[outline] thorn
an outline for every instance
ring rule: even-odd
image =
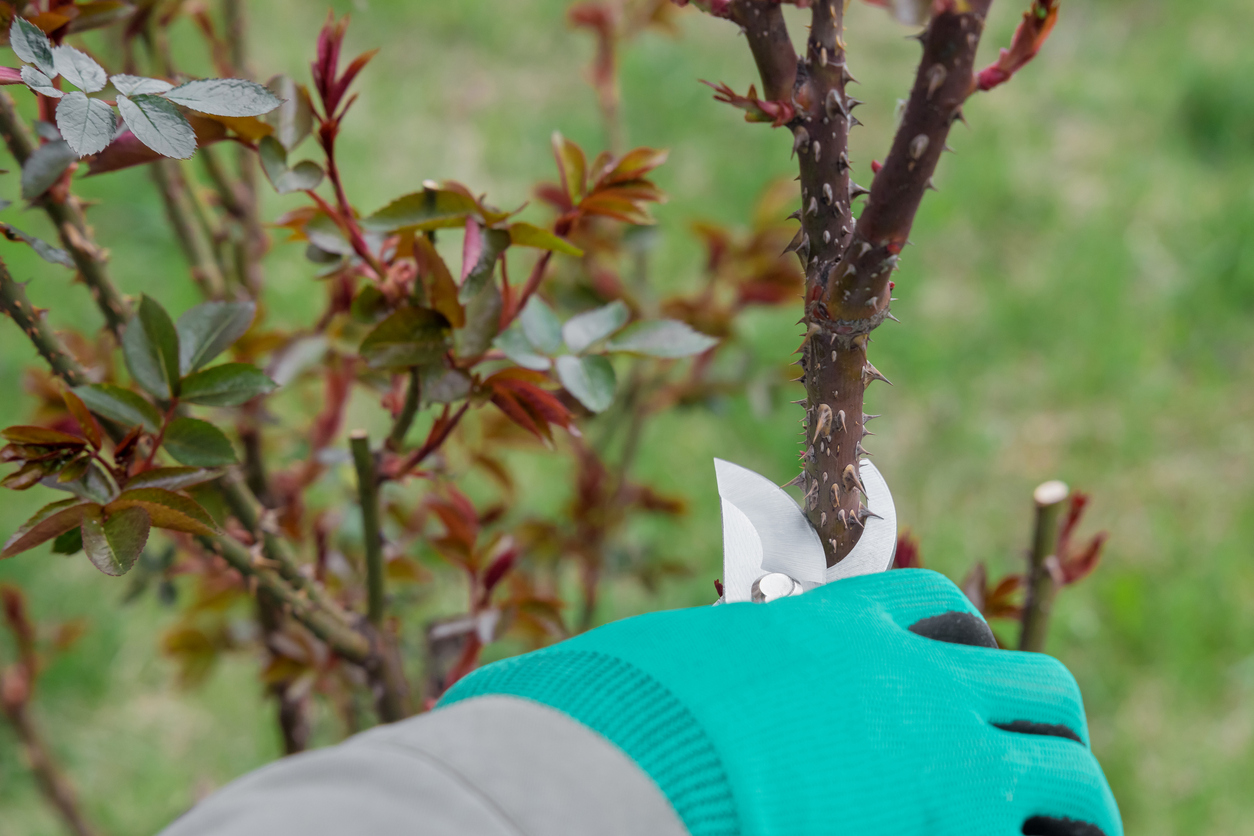
[[[817,441],[821,435],[826,438],[830,438],[831,434],[831,426],[833,415],[831,407],[826,404],[820,404],[812,442]]]
[[[864,522],[858,513],[855,512],[849,515],[850,522],[852,525],[856,525],[860,527],[865,528]],[[861,509],[861,505],[858,507]]]
[[[836,429],[842,432],[846,431],[846,415],[844,410],[840,410],[836,413],[835,420]]]
[[[824,230],[823,235],[823,239],[825,244],[830,244],[831,238],[831,234],[829,230]]]
[[[799,228],[793,238],[781,254],[781,256],[790,252],[794,252],[801,248],[806,237],[805,228]]]
[[[797,210],[787,216],[787,219],[791,219],[800,221],[802,216],[801,210]]]
[[[947,68],[942,64],[938,63],[930,67],[927,73],[928,86],[927,91],[927,96],[929,100],[945,81],[948,73]]]
[[[825,112],[829,118],[834,118],[838,113],[848,118],[849,113],[846,107],[841,101],[838,90],[833,89],[828,92],[825,101]]]
[[[830,498],[832,507],[835,508],[839,506],[839,486],[834,482],[829,490]]]
[[[850,73],[846,65],[842,67],[842,84],[854,83],[855,84],[859,83]]]
[[[825,203],[830,204],[834,202],[833,191],[830,183],[823,183],[822,191]]]
[[[943,143],[943,152],[948,152],[952,153],[956,150],[947,143]]]
[[[869,436],[873,436],[877,434],[869,430],[864,426],[862,432],[862,438]]]
[[[796,487],[804,487],[806,473],[803,471],[791,480],[781,485],[781,488]]]
[[[871,511],[860,503],[856,513],[863,521],[868,518],[884,519],[881,515]]]
[[[820,48],[820,54],[819,59],[821,67],[826,67],[828,62],[828,56],[826,46]]]
[[[847,512],[843,509],[841,509],[838,514],[838,517],[843,526],[847,531],[850,526],[849,518]]]
[[[819,142],[816,141],[812,143],[811,149],[814,155],[814,159],[816,163],[820,161],[821,155],[821,147]]]
[[[969,128],[969,124],[965,118],[964,109],[960,106],[955,110],[951,120],[951,125],[955,122],[961,122]]]
[[[939,189],[934,185],[933,178],[929,177],[925,185],[925,190],[927,190],[939,192]]]
[[[825,484],[829,481],[829,474],[825,470],[822,474],[822,483]]]
[[[894,315],[890,311],[886,311],[886,317],[892,321],[900,323],[900,320]]]
[[[804,154],[807,149],[807,144],[809,140],[809,136],[807,130],[803,127],[798,127],[794,135],[793,152],[794,156],[799,151]]]
[[[864,457],[870,457],[872,454],[865,450],[862,445],[861,441],[857,441],[855,449],[855,456],[859,458]]]
[[[848,169],[850,166],[849,158],[846,152],[842,151],[838,158],[839,165],[842,171]]]
[[[806,215],[816,214],[818,210],[818,206],[817,199],[812,196],[806,210]]]
[[[865,494],[865,489],[859,477],[854,464],[847,464],[842,474],[842,480],[847,491],[855,488]]]
[[[880,380],[890,385],[894,385],[885,377],[868,361],[864,365],[862,371],[862,377],[865,385],[869,385],[869,381]]]
[[[826,524],[827,516],[826,512],[821,512],[820,519],[820,525],[825,526]]]
[[[864,124],[856,117],[851,114],[849,117],[849,128],[851,129],[855,127],[861,126]]]
[[[925,153],[930,143],[929,137],[925,134],[917,134],[911,141],[909,147],[909,153],[912,159],[917,160]]]
[[[847,107],[851,110],[865,102],[852,97],[847,97],[846,103]]]

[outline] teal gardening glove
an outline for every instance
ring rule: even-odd
[[[840,580],[801,595],[764,604],[742,603],[649,614],[616,622],[546,649],[486,666],[454,685],[439,706],[489,694],[515,695],[556,708],[615,743],[657,783],[693,836],[847,834],[890,836],[1123,836],[1117,806],[1089,746],[1083,707],[1075,681],[1059,662],[1043,655],[996,650],[991,632],[961,592],[944,577],[926,570],[900,570]]]

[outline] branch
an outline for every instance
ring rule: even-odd
[[[890,152],[872,184],[866,208],[858,219],[855,235],[839,263],[831,265],[816,316],[827,320],[832,333],[846,339],[868,333],[887,317],[890,303],[889,279],[896,266],[898,254],[906,244],[913,221],[925,191],[932,186],[932,177],[953,123],[962,117],[961,106],[976,87],[972,69],[986,13],[993,0],[965,0],[970,12],[956,12],[957,0],[945,0],[948,8],[935,15],[921,38],[924,51],[909,100]]]
[[[350,444],[357,476],[359,499],[362,511],[363,539],[365,544],[368,596],[368,620],[377,628],[381,627],[384,616],[384,589],[382,543],[379,514],[378,489],[373,456],[366,431],[359,429],[350,433]]]
[[[222,274],[215,259],[197,231],[192,209],[189,205],[184,182],[175,162],[171,160],[158,160],[150,165],[151,174],[164,203],[171,226],[190,267],[192,277],[206,298],[212,299],[221,297],[224,284]]]
[[[47,193],[36,202],[46,211],[56,228],[63,247],[69,252],[85,284],[89,287],[109,329],[119,341],[130,315],[129,307],[113,286],[105,267],[106,255],[94,242],[76,198],[69,196],[62,203]],[[27,133],[11,97],[0,90],[0,134],[20,168],[34,150],[33,142]]]
[[[405,400],[400,411],[395,420],[387,442],[390,449],[397,450],[401,448],[416,416],[421,402],[421,377],[419,368],[415,367],[410,369],[408,387]]]
[[[58,376],[71,386],[83,385],[89,382],[86,371],[77,361],[47,324],[42,314],[29,302],[23,285],[13,280],[4,262],[0,259],[0,310],[7,314],[29,338],[38,352]]]
[[[98,831],[88,823],[81,810],[73,787],[57,766],[50,749],[40,735],[29,714],[30,700],[38,674],[39,661],[34,648],[34,628],[27,617],[23,597],[15,587],[0,586],[6,625],[13,634],[20,657],[15,664],[0,670],[0,710],[12,726],[23,746],[29,766],[45,799],[57,812],[74,836],[94,836]]]
[[[797,73],[797,59],[782,12],[781,4],[770,0],[732,0],[730,7],[730,18],[742,27],[746,36],[763,84],[763,94],[767,100],[786,102],[791,101]]]
[[[1032,547],[1029,556],[1026,578],[1026,594],[1021,620],[1020,650],[1043,652],[1048,629],[1049,617],[1056,589],[1055,575],[1057,571],[1058,558],[1056,553],[1059,534],[1059,514],[1069,495],[1069,488],[1061,481],[1049,481],[1038,486],[1033,493],[1036,513]]]
[[[363,633],[344,623],[337,614],[311,600],[305,591],[297,591],[275,571],[256,558],[248,548],[232,538],[224,537],[202,538],[201,542],[247,578],[252,588],[265,590],[281,603],[286,613],[301,623],[342,657],[369,669],[377,665],[377,657],[368,638]]]

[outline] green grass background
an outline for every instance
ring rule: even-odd
[[[1085,693],[1094,746],[1133,834],[1254,834],[1254,386],[1254,53],[1248,47],[1254,8],[1247,0],[1069,0],[1043,54],[1009,86],[975,98],[923,208],[897,281],[899,324],[878,331],[871,357],[897,385],[870,390],[871,411],[885,413],[870,447],[893,489],[901,520],[919,536],[926,564],[959,578],[977,558],[996,572],[1016,570],[1029,532],[1031,488],[1055,477],[1093,493],[1089,527],[1110,530],[1109,546],[1097,574],[1059,600],[1049,649],[1073,670]],[[352,199],[368,210],[430,178],[458,178],[507,207],[528,199],[531,182],[552,174],[548,135],[557,128],[594,150],[602,141],[594,99],[582,79],[591,44],[563,27],[563,0],[336,0],[337,12],[353,11],[350,50],[380,47],[342,141]],[[155,643],[174,615],[148,598],[120,610],[122,586],[78,560],[40,550],[0,564],[0,579],[21,583],[41,619],[86,618],[87,636],[46,672],[36,712],[93,816],[111,834],[153,833],[200,794],[276,756],[280,747],[250,657],[230,658],[199,691],[181,691]],[[733,26],[692,14],[683,16],[681,38],[646,34],[623,55],[623,98],[630,142],[672,149],[657,179],[673,198],[658,213],[661,241],[652,271],[659,291],[695,285],[701,256],[686,228],[694,217],[744,225],[764,184],[792,174],[787,133],[744,123],[696,79],[724,80],[741,91],[754,79],[752,60]],[[650,427],[637,475],[692,498],[692,512],[679,526],[646,525],[633,532],[634,543],[684,561],[694,572],[651,596],[630,582],[613,586],[602,619],[658,607],[707,603],[720,558],[718,510],[709,457],[725,456],[783,480],[793,473],[797,411],[782,394],[764,410],[743,398],[665,416]],[[147,177],[131,171],[81,183],[81,192],[102,202],[90,215],[124,292],[150,292],[176,312],[196,301]],[[847,35],[863,105],[853,151],[860,180],[887,146],[896,100],[906,92],[918,50],[879,10],[854,6]],[[259,72],[305,75],[323,7],[291,0],[255,2],[253,40]],[[8,729],[0,726],[0,835],[34,836],[61,832],[41,803]],[[98,323],[84,290],[14,245],[3,255],[57,325]],[[0,329],[0,420],[11,424],[29,413],[20,375],[34,354],[7,320]],[[796,345],[795,310],[749,317],[743,331],[759,369],[774,369]],[[272,308],[303,312],[311,303],[309,270],[296,247],[278,246],[268,265]],[[1000,0],[989,22],[986,58],[1009,38],[1022,4]],[[44,499],[31,493],[0,495],[0,529],[7,533]],[[43,219],[15,204],[0,217],[46,235]],[[536,471],[535,493],[557,497],[564,488]],[[0,177],[0,195],[16,200],[17,174]],[[267,218],[299,202],[270,196]],[[175,43],[200,60],[186,32]]]

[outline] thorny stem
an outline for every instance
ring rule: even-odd
[[[106,325],[119,341],[130,314],[129,308],[112,284],[105,267],[107,256],[95,243],[77,199],[68,194],[64,200],[58,200],[46,193],[38,202],[56,227],[62,246],[71,254],[80,275],[92,294],[105,319]],[[6,92],[0,91],[0,132],[11,154],[20,167],[25,163],[35,147],[16,109],[12,99]]]
[[[337,614],[313,601],[305,592],[296,590],[275,571],[253,555],[246,546],[229,537],[221,536],[212,538],[202,538],[202,542],[248,579],[254,594],[259,588],[267,591],[281,603],[285,613],[296,619],[343,658],[368,668],[375,664],[376,659],[369,640],[359,631],[344,623]]]
[[[421,400],[421,376],[419,367],[410,368],[408,386],[405,400],[389,434],[388,445],[391,449],[400,449],[408,433],[417,414]]]
[[[368,620],[377,628],[382,624],[384,616],[384,588],[382,542],[380,526],[378,495],[378,482],[375,475],[374,458],[366,431],[358,429],[350,433],[350,444],[357,476],[359,500],[362,512],[363,538],[365,546],[368,598]]]
[[[224,281],[218,264],[207,244],[202,239],[196,228],[193,211],[189,203],[181,173],[174,161],[162,159],[155,162],[150,166],[152,176],[164,203],[171,226],[189,264],[192,277],[206,298],[221,298]]]
[[[789,125],[799,159],[802,191],[801,228],[790,249],[797,252],[806,270],[805,338],[800,351],[806,400],[802,485],[805,511],[819,534],[831,566],[855,546],[869,512],[864,506],[860,468],[865,434],[864,391],[871,382],[885,378],[865,359],[869,333],[889,315],[891,276],[952,125],[961,115],[961,105],[976,87],[972,64],[991,0],[966,0],[961,14],[955,1],[943,1],[920,39],[925,49],[903,118],[884,166],[874,180],[866,208],[856,222],[850,208],[852,196],[867,192],[849,181],[848,130],[858,123],[850,111],[858,104],[845,89],[853,79],[847,67],[843,34],[843,3],[820,0],[811,4],[811,26],[804,55],[799,61],[793,54],[778,3],[767,0],[733,0],[729,16],[743,27],[761,75],[766,99],[792,103],[798,115]]]
[[[97,836],[98,831],[88,823],[81,810],[73,787],[57,767],[47,743],[43,740],[30,716],[28,702],[24,700],[11,702],[0,693],[0,707],[20,740],[30,769],[34,776],[41,792],[51,806],[55,809],[71,832],[77,836]],[[23,675],[16,670],[0,672],[0,688],[6,691],[17,688],[9,684],[11,679]]]
[[[51,329],[39,311],[29,302],[23,285],[13,280],[4,262],[0,259],[0,309],[12,319],[31,341],[40,355],[47,362],[54,372],[72,386],[89,383],[86,371],[77,361]]]
[[[273,530],[273,526],[266,521],[263,510],[258,507],[255,500],[238,480],[229,475],[216,481],[229,510],[243,526],[259,540],[266,559],[274,563],[280,575],[297,590],[347,624],[350,618],[329,595],[319,583],[302,572],[299,563],[284,540]]]
[[[1048,631],[1049,618],[1056,589],[1054,576],[1058,562],[1057,549],[1059,533],[1059,515],[1069,496],[1069,489],[1063,482],[1051,481],[1040,485],[1034,490],[1035,519],[1032,546],[1028,556],[1028,570],[1026,574],[1026,594],[1021,620],[1020,650],[1043,652]]]

